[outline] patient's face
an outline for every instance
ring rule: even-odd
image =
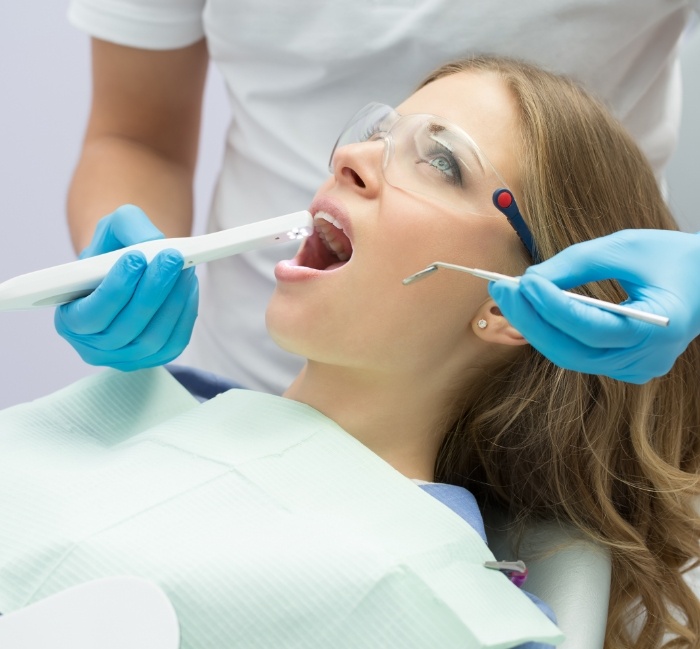
[[[436,260],[508,273],[520,270],[520,242],[504,216],[491,205],[489,193],[473,194],[471,213],[430,196],[398,188],[387,181],[383,169],[384,142],[380,140],[348,145],[336,151],[333,175],[319,188],[310,210],[327,214],[342,227],[344,234],[326,220],[321,218],[315,235],[305,242],[296,258],[276,267],[277,288],[268,308],[267,320],[270,333],[282,347],[317,361],[377,371],[428,372],[455,359],[455,350],[464,349],[464,360],[468,359],[470,345],[477,343],[470,322],[488,295],[486,281],[446,270],[415,284],[405,287],[401,280]],[[517,160],[517,119],[513,101],[505,85],[493,75],[469,72],[442,78],[419,90],[396,109],[402,115],[429,113],[446,119],[468,133],[517,195],[519,187]],[[339,253],[338,258],[325,252],[329,246]],[[494,188],[503,185],[496,177],[491,179]],[[328,247],[320,239],[329,239]]]

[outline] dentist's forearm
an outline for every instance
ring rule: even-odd
[[[101,136],[85,143],[80,160],[69,188],[67,208],[69,227],[74,248],[78,253],[90,243],[97,221],[125,203],[132,203],[143,209],[154,224],[167,236],[188,236],[191,232],[193,209],[193,173],[191,168],[177,163],[139,142],[116,136]]]

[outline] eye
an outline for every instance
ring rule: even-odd
[[[429,164],[439,171],[449,176],[453,176],[454,174],[451,163],[444,156],[440,156],[432,159]]]
[[[458,186],[463,186],[462,175],[459,164],[451,152],[442,146],[438,146],[433,150],[428,152],[424,162],[443,176],[445,180],[451,184]]]
[[[362,142],[370,141],[376,139],[383,132],[380,123],[374,123],[367,126],[362,133],[359,141]]]

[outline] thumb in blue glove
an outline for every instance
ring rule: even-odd
[[[692,339],[700,333],[700,292],[690,281],[700,269],[700,239],[697,235],[671,231],[641,230],[625,230],[600,238],[571,246],[543,263],[529,268],[522,277],[520,285],[498,282],[490,284],[489,291],[510,323],[539,351],[558,366],[581,372],[603,375],[633,383],[644,383],[667,372]],[[573,300],[560,290],[604,279],[616,279],[629,297],[625,305],[667,316],[671,319],[668,327],[660,327],[630,319]]]
[[[87,363],[129,371],[160,365],[171,361],[181,353],[189,341],[197,314],[198,302],[198,283],[193,267],[182,272],[183,258],[177,250],[164,250],[148,264],[141,253],[127,253],[117,262],[97,289],[90,295],[57,308],[54,319],[57,332],[70,343]],[[90,245],[80,254],[81,258],[112,251],[143,241],[163,238],[163,234],[154,226],[142,210],[132,205],[126,205],[100,220]]]

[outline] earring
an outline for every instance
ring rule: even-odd
[[[485,329],[486,328],[488,324],[486,320],[485,319],[481,319],[477,322],[477,326],[481,329]]]

